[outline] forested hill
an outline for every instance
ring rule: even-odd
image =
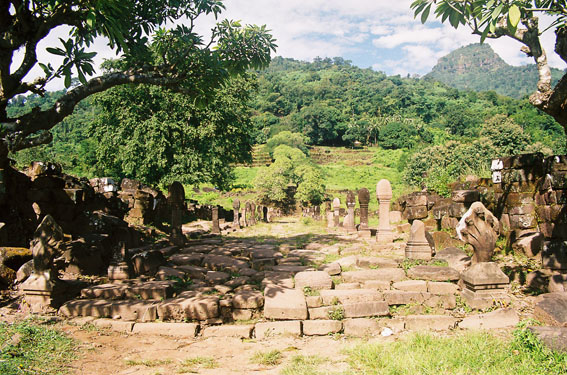
[[[442,82],[452,87],[463,90],[484,91],[492,90],[500,94],[516,98],[521,98],[533,93],[538,79],[537,65],[533,64],[518,66],[512,66],[508,64],[497,55],[488,44],[472,44],[456,50],[441,58],[431,72],[424,77]],[[558,69],[552,68],[552,75],[554,84],[563,76],[564,72]]]

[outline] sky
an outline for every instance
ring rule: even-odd
[[[441,57],[458,48],[479,41],[479,37],[471,34],[469,29],[462,27],[456,30],[449,25],[440,24],[432,18],[425,24],[414,18],[410,6],[411,0],[225,0],[226,10],[220,15],[221,19],[239,20],[246,24],[267,25],[276,39],[277,50],[274,55],[309,61],[316,57],[342,57],[362,68],[372,68],[390,75],[426,75]],[[509,38],[503,38],[496,40],[489,40],[488,44],[509,64],[514,65],[533,63],[533,59],[520,52],[521,44]],[[562,69],[567,67],[553,52],[554,36],[552,30],[543,34],[542,41],[548,53],[550,65]],[[47,62],[54,57],[46,53],[43,49],[66,32],[62,30],[55,30],[40,46],[39,59]],[[115,57],[102,40],[98,40],[93,47],[99,53],[95,60],[98,65],[104,58]],[[198,19],[198,31],[206,36],[216,20],[211,16]],[[62,82],[54,82],[49,88],[57,89],[62,87]],[[31,73],[37,75],[40,71],[36,69]],[[543,18],[541,25],[550,21]]]

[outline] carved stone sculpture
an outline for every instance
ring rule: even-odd
[[[367,188],[363,188],[358,191],[358,199],[360,207],[360,219],[359,232],[359,236],[364,237],[371,237],[371,232],[368,225],[369,213],[368,211],[370,196],[369,190]]]
[[[220,227],[219,224],[219,209],[216,205],[212,207],[212,224],[211,233],[216,235],[220,235],[221,233]]]
[[[379,202],[379,224],[376,236],[376,241],[381,244],[393,243],[393,232],[391,227],[389,218],[390,206],[390,202],[392,198],[392,190],[389,180],[383,179],[377,183],[376,192],[377,198]]]
[[[461,219],[456,229],[458,235],[461,240],[472,245],[474,252],[472,259],[472,263],[486,262],[490,262],[493,255],[496,241],[498,237],[499,229],[499,223],[495,216],[480,202],[474,202]]]
[[[346,231],[351,232],[352,232],[356,231],[355,224],[355,215],[354,211],[356,202],[355,194],[351,191],[349,190],[347,193],[347,202],[346,200],[347,208],[347,215],[344,220],[343,227]]]
[[[171,225],[170,242],[174,245],[179,246],[183,246],[186,241],[182,232],[182,219],[185,206],[185,194],[183,186],[181,183],[176,181],[171,184],[169,188],[168,203],[171,209]]]
[[[426,232],[424,223],[420,220],[414,220],[411,226],[409,240],[406,247],[405,252],[405,257],[409,259],[413,259],[430,260],[432,257],[432,249],[426,237]]]
[[[239,229],[241,228],[240,223],[240,201],[237,199],[236,198],[233,202],[233,214],[234,212],[233,227],[235,229]]]

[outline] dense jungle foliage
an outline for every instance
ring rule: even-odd
[[[445,183],[461,175],[471,173],[486,174],[489,159],[495,157],[524,152],[565,153],[565,135],[563,129],[551,118],[533,107],[527,101],[499,95],[493,91],[483,92],[461,91],[432,80],[412,77],[388,76],[383,73],[356,67],[341,58],[316,59],[311,63],[276,57],[267,70],[257,72],[256,82],[246,84],[250,91],[257,84],[257,91],[250,99],[252,125],[241,127],[249,133],[238,135],[240,140],[248,139],[255,143],[265,143],[272,137],[284,131],[299,133],[308,145],[352,146],[356,141],[390,150],[404,150],[397,169],[404,170],[405,183],[416,186],[423,185],[440,191]],[[183,106],[172,105],[172,98],[160,91],[157,97],[148,101],[153,108],[124,109],[139,100],[131,93],[128,102],[117,102],[111,110],[101,103],[118,94],[110,92],[83,102],[74,114],[54,129],[54,143],[12,155],[21,166],[35,159],[58,161],[69,172],[81,175],[104,175],[137,177],[148,183],[164,183],[174,178],[191,183],[189,176],[199,176],[201,183],[227,182],[231,179],[204,172],[208,168],[230,163],[230,159],[211,153],[194,152],[192,158],[203,156],[214,159],[212,163],[178,163],[178,168],[156,176],[136,172],[137,169],[152,171],[151,163],[162,166],[174,155],[188,152],[181,146],[200,144],[200,128],[218,137],[231,138],[226,122],[243,121],[244,105],[233,102],[247,103],[246,95],[235,95],[231,100],[234,117],[229,116],[220,101],[206,108],[208,120],[220,120],[222,127],[202,126],[201,121],[190,121],[173,114],[174,110]],[[125,137],[124,129],[138,123],[151,123],[157,120],[168,122],[164,127],[184,129],[185,142],[171,142],[168,153],[147,151],[150,156],[136,159],[136,167],[128,166],[128,153],[120,142],[111,143],[113,137]],[[43,98],[35,96],[19,97],[11,103],[10,111],[28,111],[32,106],[52,103],[62,93],[50,93]],[[152,144],[141,138],[136,146],[139,151]],[[247,161],[245,153],[231,155],[235,162]],[[222,173],[229,175],[231,171],[224,169]],[[113,118],[112,123],[103,119]],[[219,93],[227,92],[225,87]]]

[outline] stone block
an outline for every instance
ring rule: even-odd
[[[529,257],[534,257],[539,254],[540,254],[543,248],[544,241],[544,237],[542,233],[537,232],[532,234],[527,235],[520,238],[512,244],[512,249],[517,252],[521,252],[522,253]]]
[[[428,290],[431,294],[446,295],[454,294],[458,292],[458,286],[455,284],[447,282],[434,282],[430,281],[429,283],[428,281]]]
[[[361,256],[357,258],[356,266],[363,268],[399,268],[399,262],[393,259],[386,258],[380,257],[365,256]]]
[[[301,336],[302,332],[302,321],[294,321],[267,322],[263,323],[256,323],[255,328],[255,335],[257,339],[263,339],[277,336],[281,335],[288,336]]]
[[[417,279],[433,281],[457,281],[460,277],[460,273],[456,270],[450,267],[434,266],[423,265],[413,267],[408,270],[408,277],[413,279]]]
[[[157,300],[162,300],[167,298],[171,296],[173,292],[173,288],[172,287],[174,283],[173,281],[148,281],[146,282],[142,282],[135,284],[130,285],[126,288],[125,293],[125,298],[135,298]]]
[[[321,307],[309,308],[308,311],[309,319],[315,320],[316,319],[329,319],[329,316],[332,311],[337,307],[335,306],[323,306]]]
[[[158,270],[162,266],[166,263],[166,261],[162,253],[158,250],[150,250],[134,255],[131,260],[136,275],[155,274]]]
[[[563,293],[547,293],[539,296],[539,300],[536,304],[534,310],[534,317],[542,322],[546,325],[561,327],[562,326],[566,326],[567,322],[567,294]]]
[[[314,290],[331,289],[333,284],[332,280],[330,276],[327,272],[323,271],[308,271],[297,273],[294,278],[295,284],[295,288],[303,291],[304,287],[308,287]]]
[[[336,285],[335,286],[335,290],[345,290],[360,289],[361,287],[360,283],[341,283]],[[389,282],[388,284],[388,289],[389,287]]]
[[[401,221],[402,221],[402,212],[400,211],[390,211],[389,214],[389,220],[391,224],[397,223]]]
[[[565,171],[558,171],[552,173],[552,187],[555,189],[567,189],[567,172]]]
[[[545,268],[555,270],[567,270],[567,241],[559,241],[548,241],[544,242],[542,254],[542,266]]]
[[[406,329],[414,331],[431,330],[436,331],[447,330],[451,329],[455,327],[457,321],[455,317],[450,316],[440,315],[414,315],[406,317]]]
[[[383,297],[382,293],[376,290],[368,289],[353,289],[351,290],[322,290],[320,293],[324,305],[331,305],[336,303],[337,301],[343,304],[352,303],[371,301],[382,301]]]
[[[388,281],[374,280],[368,280],[364,282],[363,287],[365,289],[371,289],[383,291],[384,290],[389,290],[390,288],[390,282]]]
[[[406,206],[410,207],[423,206],[427,206],[427,195],[425,194],[419,193],[415,193],[413,194],[407,195],[405,199],[406,205]]]
[[[211,284],[221,284],[229,280],[231,276],[227,273],[218,271],[208,271],[205,276],[205,280]]]
[[[294,282],[292,274],[287,272],[265,272],[265,276],[261,284],[262,288],[265,288],[270,285],[275,286],[290,288],[290,289],[294,287]]]
[[[158,306],[158,315],[161,320],[205,320],[219,317],[219,299],[217,296],[209,295],[205,295],[192,291],[186,291],[188,292],[183,292],[173,299],[166,300]]]
[[[313,268],[308,266],[292,265],[277,265],[272,268],[272,271],[276,272],[280,272],[297,273],[305,271],[311,271],[315,270]]]
[[[68,302],[61,306],[58,312],[60,316],[61,315],[65,317],[92,316],[90,317],[103,318],[110,317],[111,313],[110,309],[111,301],[105,300],[73,300]]]
[[[147,301],[125,300],[121,301],[113,301],[110,307],[110,316],[114,318],[119,317],[123,320],[128,321],[146,322],[155,321],[157,318],[157,306],[155,302]]]
[[[307,307],[304,295],[302,291],[294,289],[289,289],[276,286],[266,286],[264,293],[265,302],[264,311],[264,316],[268,319],[277,319],[281,320],[288,319],[297,319],[302,320],[307,319]]]
[[[135,323],[131,333],[140,334],[161,335],[177,337],[182,338],[191,338],[195,337],[198,331],[199,325],[195,323]]]
[[[406,208],[403,213],[403,216],[409,220],[422,219],[427,218],[428,214],[427,206],[423,205],[425,206],[406,207]]]
[[[531,229],[537,227],[537,222],[536,218],[534,214],[526,214],[524,215],[509,215],[510,219],[510,229]]]
[[[388,305],[402,305],[416,303],[422,303],[430,297],[430,293],[425,292],[407,291],[397,290],[384,291],[384,299]],[[428,287],[425,285],[426,289]]]
[[[456,190],[452,192],[452,194],[451,198],[453,202],[460,203],[469,203],[469,204],[480,200],[480,196],[479,191],[475,190]]]
[[[567,353],[567,327],[545,327],[536,326],[528,328],[543,342],[545,346],[554,351],[557,352]]]
[[[379,329],[380,329],[378,321],[375,319],[360,318],[358,319],[348,319],[343,322],[344,332],[346,336],[360,337],[371,336],[379,333]]]
[[[199,253],[196,253],[192,254],[178,254],[172,255],[169,259],[169,261],[177,265],[190,265],[199,266],[201,263],[203,259],[204,255]]]
[[[500,309],[488,313],[475,315],[467,317],[458,324],[458,327],[464,329],[491,329],[508,328],[516,326],[519,322],[519,316],[516,310],[510,308],[505,309]]]
[[[336,262],[331,262],[333,263],[324,264],[319,267],[319,271],[323,271],[327,272],[330,276],[339,275],[341,272],[341,268],[340,264]]]
[[[264,304],[264,298],[263,294],[259,291],[253,290],[242,290],[235,293],[232,300],[232,306],[236,309],[257,309],[261,308]]]
[[[250,320],[253,316],[253,310],[247,309],[233,309],[231,314],[232,320],[236,321],[243,320]]]
[[[400,281],[405,279],[405,272],[400,268],[386,268],[382,269],[373,269],[369,270],[353,271],[343,272],[342,275],[343,279],[347,282],[364,282],[370,280],[376,280],[393,282]]]
[[[463,203],[454,203],[449,206],[449,213],[450,217],[457,218],[461,218],[467,211],[467,206]]]
[[[306,296],[305,299],[306,299],[306,303],[308,308],[317,308],[322,306],[323,302],[322,303],[322,298],[319,296]]]
[[[156,278],[160,280],[166,280],[170,279],[174,277],[178,278],[182,280],[185,278],[186,274],[182,270],[173,268],[171,267],[167,267],[161,266],[156,274]]]
[[[108,329],[112,331],[126,333],[131,333],[133,329],[134,322],[123,321],[110,319],[96,319],[91,323],[96,327],[104,329]]]
[[[247,339],[251,338],[254,329],[254,325],[234,325],[222,324],[224,325],[212,326],[208,326],[203,330],[202,335],[204,338],[213,337],[233,337],[243,339]]]
[[[397,282],[393,284],[393,288],[396,289],[403,291],[420,292],[426,292],[428,291],[427,282],[422,280],[405,280],[407,281],[403,281]]]
[[[567,292],[567,274],[563,273],[554,273],[550,278],[548,287],[548,291],[551,293],[560,292]]]
[[[342,331],[342,322],[335,320],[307,320],[302,322],[303,328],[303,334],[308,336],[323,335],[338,333]]]
[[[424,305],[434,308],[451,309],[456,308],[456,296],[452,294],[451,295],[447,294],[440,295],[431,295],[428,299],[424,301]]]
[[[92,299],[98,298],[103,299],[121,299],[125,297],[126,286],[118,284],[102,284],[82,289],[81,292],[81,298]]]
[[[342,305],[344,309],[345,317],[350,318],[368,317],[377,316],[389,316],[389,308],[388,303],[381,301],[373,301],[369,302],[347,303]]]

